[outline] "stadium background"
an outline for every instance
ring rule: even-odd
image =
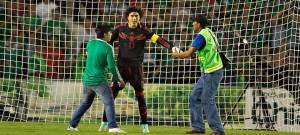
[[[221,45],[221,49],[232,60],[232,64],[225,71],[225,76],[221,84],[221,88],[216,99],[223,122],[234,127],[243,127],[250,119],[250,124],[255,128],[272,129],[269,125],[277,125],[282,115],[283,124],[288,126],[284,131],[296,131],[300,124],[299,64],[299,0],[203,0],[199,1],[191,0],[123,0],[59,0],[51,1],[47,4],[42,5],[42,0],[5,0],[0,2],[0,76],[0,117],[1,121],[67,122],[75,108],[79,104],[82,94],[81,78],[84,67],[84,48],[87,41],[95,36],[93,32],[96,23],[109,23],[112,27],[126,21],[122,14],[129,5],[141,6],[145,12],[145,17],[141,20],[156,33],[171,41],[182,50],[186,50],[192,42],[194,33],[191,28],[191,18],[199,14],[207,15]],[[145,86],[145,93],[148,107],[149,121],[153,125],[189,126],[188,99],[192,86],[200,75],[199,68],[195,57],[184,60],[174,60],[168,55],[169,51],[160,46],[149,43],[146,48],[144,64]],[[116,101],[118,121],[122,124],[139,124],[137,105],[132,88],[127,86]],[[102,115],[102,104],[97,100],[84,118],[83,123],[97,123]],[[263,102],[263,98],[253,99],[245,99],[248,97],[264,97],[267,102]],[[290,99],[283,104],[283,99]],[[115,46],[116,56],[118,51]]]

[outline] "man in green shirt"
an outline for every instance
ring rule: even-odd
[[[31,32],[36,32],[40,31],[42,24],[42,19],[41,17],[37,15],[36,10],[36,5],[34,4],[30,4],[29,7],[29,13],[24,16],[23,16],[22,20],[24,24],[24,28],[26,32],[30,33]]]
[[[111,34],[109,26],[105,25],[99,25],[95,31],[97,34],[97,39],[93,39],[88,42],[86,50],[87,56],[86,62],[86,66],[83,77],[83,84],[84,88],[83,90],[84,94],[84,98],[80,105],[76,111],[73,115],[67,130],[74,131],[78,131],[77,126],[81,118],[91,105],[96,94],[102,98],[99,99],[102,99],[106,113],[106,117],[108,118],[109,128],[109,133],[125,133],[123,130],[119,129],[116,123],[115,116],[115,107],[112,92],[108,84],[107,76],[106,75],[108,69],[113,75],[112,80],[114,82],[118,82],[120,87],[124,87],[125,84],[120,75],[115,63],[112,46],[107,43],[111,38]]]
[[[43,25],[41,29],[42,34],[45,34],[49,36],[54,35],[59,35],[59,42],[64,43],[65,46],[68,46],[66,45],[70,39],[70,29],[68,27],[66,22],[61,19],[60,9],[58,8],[52,10],[52,18],[54,19],[49,20],[44,24]]]
[[[177,53],[181,51],[173,51],[172,56],[174,58],[186,58],[192,56],[195,52],[199,62],[202,75],[201,76],[195,85],[193,89],[189,101],[190,105],[191,122],[192,130],[185,133],[188,134],[205,134],[205,125],[202,116],[202,112],[204,111],[208,124],[213,131],[211,135],[224,135],[224,129],[222,125],[215,101],[215,97],[217,93],[221,79],[223,78],[223,66],[220,55],[217,50],[219,44],[214,33],[207,27],[209,25],[208,21],[205,16],[201,15],[195,18],[193,22],[193,28],[195,33],[198,33],[193,42],[191,47],[186,51],[181,53]]]

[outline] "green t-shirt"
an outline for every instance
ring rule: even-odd
[[[32,16],[34,17],[29,16],[25,16],[23,19],[25,30],[36,31],[37,28],[42,26],[42,19],[38,16]]]
[[[113,50],[112,46],[107,43],[107,42],[100,39],[93,39],[88,42],[86,50],[87,57],[86,61],[86,65],[83,77],[83,84],[87,86],[93,86],[103,84],[108,84],[107,75],[107,71],[109,70],[112,74],[113,76],[112,81],[117,81],[121,80],[121,77],[115,63],[114,55],[113,54]]]
[[[47,69],[47,65],[45,59],[41,56],[40,56],[35,53],[34,54],[29,60],[28,69],[28,73],[30,76],[34,76],[36,72],[43,73],[41,74],[46,74]]]
[[[24,54],[24,53],[23,49],[12,49],[10,50],[3,50],[3,53],[0,53],[0,59],[3,60],[4,60],[4,71],[3,76],[4,78],[13,79],[17,77],[21,77],[19,76],[22,75],[22,57]]]
[[[64,21],[56,20],[49,20],[49,21],[45,23],[42,27],[42,33],[50,35],[58,35],[59,37],[59,41],[64,41],[68,38],[67,37],[70,33],[70,31],[67,26],[65,22]]]

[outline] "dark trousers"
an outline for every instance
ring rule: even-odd
[[[118,65],[118,68],[121,75],[125,83],[129,82],[132,87],[133,87],[135,91],[135,95],[138,102],[139,112],[140,112],[141,124],[147,124],[147,110],[146,103],[143,92],[144,88],[143,83],[144,85],[143,76],[143,72],[142,65],[122,65]],[[114,83],[114,84],[112,87],[113,94],[114,98],[116,98],[119,92],[122,88],[121,88],[116,84],[118,83]],[[106,122],[107,122],[106,115],[104,111],[103,116],[103,121]]]

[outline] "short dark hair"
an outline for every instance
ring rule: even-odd
[[[206,16],[204,15],[198,15],[192,20],[195,22],[201,23],[199,24],[204,28],[210,25],[210,24]]]
[[[141,8],[134,6],[132,6],[128,8],[127,9],[125,12],[126,19],[128,17],[131,12],[137,12],[139,14],[140,18],[142,18],[144,13],[143,14],[143,10]]]
[[[97,34],[97,38],[104,38],[104,34],[109,32],[110,30],[111,32],[111,27],[107,24],[98,24],[95,30],[96,34]]]

